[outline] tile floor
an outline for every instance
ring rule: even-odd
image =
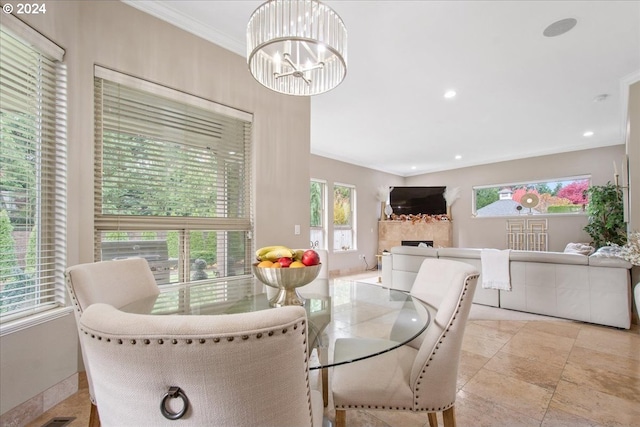
[[[630,331],[474,305],[465,333],[458,376],[459,390],[456,405],[457,426],[487,426],[514,427],[523,426],[601,426],[640,427],[640,327],[634,324]],[[385,411],[347,411],[347,425],[351,427],[409,427],[428,426],[427,415]],[[53,417],[62,416],[77,417],[69,426],[86,426],[88,422],[89,404],[86,380],[82,374],[79,392],[59,404],[28,425],[40,427]],[[332,420],[335,414],[331,402],[325,412],[326,417]]]

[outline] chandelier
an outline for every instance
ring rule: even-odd
[[[261,5],[252,15],[247,26],[247,59],[250,72],[258,82],[270,89],[283,94],[302,96],[309,96],[324,93],[338,86],[346,76],[347,44],[347,31],[342,19],[334,10],[317,0],[270,0]]]

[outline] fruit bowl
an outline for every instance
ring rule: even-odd
[[[306,285],[315,280],[319,273],[321,268],[321,264],[297,268],[269,268],[257,267],[257,263],[253,263],[252,267],[254,275],[258,280],[266,285],[279,290],[277,294],[269,300],[270,306],[275,307],[279,307],[287,305],[305,305],[305,299],[299,295],[296,288]]]

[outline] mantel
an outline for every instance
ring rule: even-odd
[[[426,222],[422,221],[418,222],[386,220],[388,221],[379,221],[378,240],[378,254],[385,250],[390,251],[392,247],[401,245],[402,241],[416,241],[428,240],[433,242],[434,247],[452,247],[452,223],[448,221],[436,221]]]

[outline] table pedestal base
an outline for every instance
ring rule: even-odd
[[[284,306],[293,305],[304,306],[306,301],[297,291],[297,289],[289,289],[279,288],[277,294],[269,300],[269,305],[272,307],[280,307]]]

